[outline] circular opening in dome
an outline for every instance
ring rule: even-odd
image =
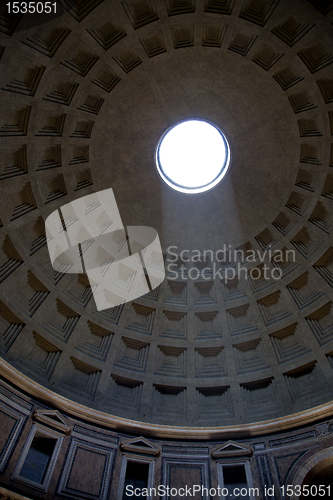
[[[184,193],[200,193],[210,190],[220,182],[227,172],[230,161],[230,149],[226,138],[220,129],[206,121],[193,119],[182,122],[167,130],[160,139],[156,152],[156,166],[161,177],[171,188]]]

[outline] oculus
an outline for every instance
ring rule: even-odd
[[[216,186],[223,178],[227,172],[230,162],[230,148],[226,137],[218,127],[204,120],[191,119],[179,123],[166,131],[161,138],[156,149],[156,166],[159,174],[167,185],[175,190],[184,193],[199,193],[207,191]]]

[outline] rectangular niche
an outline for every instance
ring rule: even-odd
[[[34,195],[30,182],[23,185],[19,191],[15,190],[7,193],[7,197],[9,209],[11,216],[11,221],[16,220],[16,219],[25,215],[33,210],[37,209],[37,204]]]
[[[280,289],[257,301],[259,308],[266,326],[269,326],[285,319],[289,317],[291,314],[286,308],[285,302],[284,298],[282,298]]]
[[[37,30],[28,38],[22,40],[22,43],[47,56],[52,58],[63,42],[71,32],[68,28],[52,28],[48,25],[44,26],[39,26]]]
[[[225,302],[228,302],[242,298],[246,296],[244,292],[238,276],[234,276],[233,278],[227,279],[221,280],[221,281],[223,292]]]
[[[107,400],[107,403],[111,405],[111,409],[114,405],[115,406],[126,411],[127,417],[129,412],[136,415],[136,419],[140,408],[143,382],[139,380],[131,379],[120,376],[115,374],[111,374],[112,384],[110,400]]]
[[[88,29],[86,31],[105,49],[103,50],[108,50],[113,45],[119,41],[125,36],[126,36],[126,32],[120,27],[108,21],[97,29]]]
[[[285,206],[294,212],[298,215],[303,215],[307,206],[309,202],[309,198],[296,192],[292,192]]]
[[[273,285],[274,281],[269,277],[272,271],[267,264],[262,263],[250,269],[249,274],[249,281],[252,289],[254,293],[261,291]]]
[[[113,325],[117,325],[121,316],[124,306],[125,305],[120,305],[110,309],[102,311],[97,312],[93,312],[93,313],[96,317],[112,324]]]
[[[199,260],[193,260],[191,264],[191,269],[188,270],[190,279],[204,280],[205,283],[208,279],[212,280],[213,269],[212,268],[214,260],[214,256],[206,255],[201,255]]]
[[[81,397],[90,401],[94,400],[101,374],[101,370],[71,355],[71,364],[68,364],[62,380],[62,386],[67,392],[76,394]]]
[[[219,315],[218,311],[207,311],[205,312],[196,312],[194,317],[195,323],[195,337],[197,340],[206,339],[220,338],[222,336],[221,331],[219,324]]]
[[[93,358],[104,362],[108,354],[114,334],[110,331],[104,328],[99,325],[88,320],[88,324],[90,336],[86,337],[86,341],[76,346],[76,349]]]
[[[93,182],[91,173],[90,169],[86,169],[75,173],[76,183],[76,185],[74,191],[77,191],[88,187],[93,185]]]
[[[167,416],[171,419],[186,418],[186,388],[182,386],[173,386],[169,385],[153,384],[153,392],[152,399],[153,397],[152,413],[158,417],[159,415],[164,418]]]
[[[266,71],[267,71],[284,55],[283,53],[279,53],[274,49],[273,49],[266,44],[263,44],[260,49],[256,53],[252,60]]]
[[[196,387],[197,405],[197,415],[199,420],[208,422],[215,419],[219,421],[222,418],[230,418],[234,417],[234,412],[231,393],[230,386],[217,386],[213,387]]]
[[[305,317],[305,318],[315,337],[320,345],[324,345],[329,342],[333,339],[333,324],[332,305],[332,301],[329,301],[318,309],[309,315]]]
[[[272,234],[271,230],[267,228],[258,234],[255,238],[263,250],[266,251],[272,248],[278,241]]]
[[[69,165],[74,165],[78,164],[87,163],[89,162],[89,145],[84,145],[80,146],[73,146],[72,148],[72,152],[71,159],[69,163]]]
[[[196,378],[216,377],[220,377],[227,376],[225,353],[223,346],[215,346],[211,347],[195,347],[195,366]]]
[[[163,483],[166,487],[178,489],[184,487],[184,484],[193,485],[199,485],[204,488],[209,488],[209,460],[200,460],[188,457],[186,460],[182,457],[176,458],[165,458],[163,465]],[[204,489],[204,494],[200,496],[200,500],[210,500]]]
[[[295,360],[311,352],[311,350],[305,345],[302,334],[299,330],[297,323],[294,323],[284,328],[274,332],[270,334],[270,338],[279,364]]]
[[[129,321],[125,329],[133,330],[133,331],[146,334],[151,335],[153,327],[155,314],[155,309],[153,308],[136,303],[133,302]]]
[[[134,492],[135,488],[148,488],[148,492],[153,487],[155,458],[153,457],[141,456],[128,453],[124,453],[120,473],[117,500],[122,500],[125,498],[130,498],[131,495],[126,495],[127,487],[132,492]],[[153,496],[149,494],[144,498],[147,500],[153,500]]]
[[[317,182],[318,175],[315,172],[303,169],[299,169],[297,177],[295,183],[295,185],[301,188],[310,191],[314,193]]]
[[[32,348],[30,352],[22,361],[23,363],[31,373],[35,375],[37,373],[44,379],[49,380],[57,364],[62,352],[59,348],[50,342],[38,333],[34,331],[32,334],[33,338],[33,342],[30,343]]]
[[[0,340],[1,344],[0,349],[2,352],[7,353],[15,341],[18,337],[25,326],[25,325],[0,299]]]
[[[187,305],[187,284],[184,282],[170,281],[169,279],[167,282],[167,288],[165,304],[178,305]]]
[[[314,268],[326,282],[330,287],[333,287],[333,247],[331,247],[319,258],[320,259],[313,264]]]
[[[333,216],[332,207],[326,203],[319,201],[316,205],[312,213],[309,218],[310,222],[315,225],[329,235],[332,230],[333,220]]]
[[[307,307],[312,304],[324,295],[322,292],[316,290],[315,286],[311,284],[308,270],[299,276],[291,282],[286,285],[287,289],[296,303],[299,309],[301,310]]]
[[[258,256],[256,251],[253,246],[249,241],[248,241],[243,244],[237,247],[236,247],[235,251],[237,256],[237,259],[243,264],[245,264],[249,262],[253,262]]]
[[[237,344],[233,344],[234,353],[236,362],[236,366],[238,375],[252,373],[270,368],[265,361],[265,353],[263,348],[261,338],[251,340]]]
[[[47,491],[48,486],[51,479],[53,470],[58,456],[63,439],[63,435],[50,428],[44,427],[38,424],[34,424],[31,430],[14,472],[13,478],[21,483],[25,484],[38,490]]]
[[[26,275],[17,285],[17,291],[9,293],[9,296],[16,306],[27,316],[31,318],[34,314],[39,308],[48,296],[50,292],[29,269]]]
[[[58,299],[56,299],[56,310],[52,312],[52,320],[43,321],[40,325],[43,329],[52,335],[66,343],[76,326],[81,316],[69,307],[64,303]],[[51,306],[54,308],[54,305]]]
[[[156,375],[180,377],[185,377],[187,372],[187,349],[182,347],[169,346],[163,345],[158,345],[158,349],[155,374]]]
[[[271,258],[271,262],[273,266],[281,270],[282,274],[282,279],[288,275],[292,272],[296,270],[300,265],[296,260],[296,253],[294,249],[291,250],[286,247],[282,247],[284,248],[278,250]]]
[[[57,175],[49,176],[47,178],[40,182],[40,187],[44,203],[46,204],[63,197],[67,195],[67,190],[63,174],[59,174]]]
[[[113,57],[114,60],[120,67],[125,73],[128,73],[134,69],[142,63],[142,61],[140,57],[137,53],[132,50],[126,50],[128,51],[122,53],[117,56]]]
[[[48,90],[50,92],[43,97],[44,100],[53,102],[57,104],[60,104],[68,106],[70,105],[72,100],[79,85],[78,83],[71,81],[65,81],[60,79],[56,79],[53,83],[52,90]]]
[[[12,241],[8,235],[6,235],[2,242],[0,253],[0,284],[13,273],[23,262],[23,260],[20,255],[17,251],[15,246]]]
[[[296,249],[300,252],[303,257],[307,259],[313,255],[319,248],[324,241],[313,234],[304,226],[294,237],[291,242]]]
[[[332,397],[332,392],[328,387],[319,367],[316,360],[282,374],[283,375],[292,401],[296,407],[308,407],[315,406],[324,400],[326,400]]]
[[[8,105],[3,105],[2,110],[0,126],[0,137],[21,136],[26,136],[28,130],[30,115],[32,107],[31,106],[25,107],[20,107]]]
[[[122,343],[118,351],[117,355],[117,359],[114,364],[114,366],[128,370],[132,370],[138,372],[145,373],[149,352],[150,344],[134,339],[122,336]]]
[[[273,226],[277,229],[284,235],[286,235],[291,229],[295,224],[295,222],[288,216],[283,212],[280,212],[280,213],[273,222]]]
[[[197,307],[197,305],[205,305],[216,304],[216,296],[215,285],[213,281],[207,281],[203,282],[194,282],[194,303]]]
[[[253,486],[253,482],[251,474],[250,461],[245,458],[236,458],[232,462],[227,460],[223,461],[219,460],[217,464],[218,476],[219,484],[221,488],[227,488],[230,493],[235,488],[243,489],[249,492],[249,495],[242,497],[246,500],[255,500],[256,496],[253,491],[259,491],[258,488],[254,489]]]
[[[247,303],[236,307],[232,308],[226,310],[230,332],[231,336],[238,335],[253,332],[257,330],[254,318],[251,311],[250,304]]]
[[[42,217],[40,216],[32,222],[28,223],[24,225],[24,229],[19,229],[17,232],[19,233],[19,237],[25,241],[26,245],[29,250],[29,255],[31,256],[41,249],[42,247],[46,245],[45,223]]]
[[[104,69],[100,72],[98,74],[97,78],[91,81],[94,83],[94,84],[101,88],[105,91],[109,93],[113,90],[120,81],[121,80],[118,75],[117,75],[112,71],[104,67]]]
[[[273,377],[268,378],[240,384],[243,403],[244,401],[245,415],[248,417],[260,416],[260,418],[272,414],[276,414],[276,412],[279,408],[280,402],[279,404],[276,398],[276,390],[273,381]]]
[[[27,152],[27,145],[24,145],[19,148],[8,150],[4,150],[2,160],[0,166],[0,179],[6,179],[26,174],[28,173]]]
[[[286,66],[273,75],[273,77],[280,86],[285,91],[289,89],[296,84],[303,80],[305,78],[300,77],[299,74],[295,73],[294,69],[289,66]]]
[[[35,171],[46,170],[61,167],[62,163],[61,154],[61,145],[52,145],[42,148],[38,158],[38,166]]]
[[[163,321],[162,332],[159,337],[181,339],[187,339],[187,317],[186,312],[174,311],[169,311],[163,310]]]
[[[40,115],[38,123],[45,123],[38,131],[35,135],[37,136],[52,137],[62,137],[63,132],[66,118],[66,114],[54,114],[54,113],[47,115],[48,111],[40,112]]]
[[[74,302],[82,308],[86,308],[92,296],[92,290],[88,279],[85,274],[77,274],[71,282],[63,293]]]

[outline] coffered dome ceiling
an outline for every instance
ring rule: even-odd
[[[5,5],[0,16],[1,184],[0,217],[1,263],[1,350],[3,359],[40,385],[71,400],[115,416],[153,424],[206,427],[243,424],[287,416],[333,400],[333,319],[332,315],[333,257],[331,234],[333,219],[333,3],[328,1],[282,0],[156,0],[100,1],[62,0],[61,11],[49,21],[47,16],[18,19],[5,15]],[[80,197],[107,188],[113,189],[124,224],[150,226],[157,230],[166,256],[170,245],[180,250],[217,250],[226,248],[267,253],[263,262],[236,262],[241,269],[281,269],[282,279],[245,278],[245,274],[226,283],[218,274],[208,279],[166,279],[161,286],[144,297],[119,307],[98,312],[85,275],[64,275],[51,269],[43,224],[47,216],[62,205]],[[159,178],[155,168],[155,149],[161,135],[172,125],[189,118],[205,119],[221,128],[231,144],[230,172],[214,190],[189,196],[172,190]],[[286,250],[295,250],[295,259],[286,259]],[[274,251],[281,250],[282,260],[274,259]]]

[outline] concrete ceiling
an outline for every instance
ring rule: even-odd
[[[0,97],[1,103],[0,224],[1,252],[0,269],[0,340],[3,359],[46,388],[85,405],[115,415],[145,422],[193,426],[223,426],[277,418],[333,400],[333,321],[331,309],[333,274],[332,226],[333,218],[333,26],[333,2],[297,0],[192,0],[62,1],[56,16],[17,18],[0,14]],[[67,202],[106,188],[113,188],[124,224],[151,226],[157,230],[167,259],[169,246],[195,251],[227,249],[260,252],[269,270],[281,269],[282,279],[247,279],[244,270],[260,267],[261,261],[233,263],[243,270],[240,277],[226,283],[217,275],[208,280],[166,279],[158,290],[123,306],[97,313],[87,277],[56,273],[50,265],[43,223],[48,215]],[[217,188],[203,194],[187,195],[173,191],[160,180],[154,165],[156,144],[167,128],[187,118],[202,118],[220,126],[229,140],[232,158],[229,173]],[[293,249],[296,257],[280,261],[267,251],[284,253]],[[187,263],[187,272],[197,264]]]

